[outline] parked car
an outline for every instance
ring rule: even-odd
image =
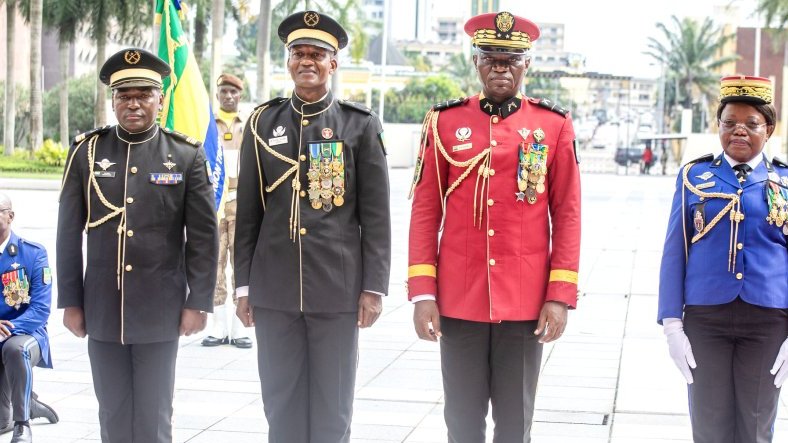
[[[617,164],[621,166],[625,166],[639,163],[642,157],[643,152],[644,148],[635,146],[636,147],[620,147],[616,149],[614,159]]]

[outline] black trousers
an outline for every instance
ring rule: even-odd
[[[172,424],[175,366],[178,347],[178,340],[157,343],[124,345],[119,343],[111,343],[88,339],[88,351],[92,372],[94,388],[99,404],[99,416],[102,443],[172,443]]]
[[[533,333],[538,321],[525,321],[494,323],[484,323],[441,317],[441,331],[440,348],[445,402],[444,415],[448,431],[448,443],[484,443],[486,422],[489,404],[492,404],[492,415],[495,425],[493,442],[497,443],[530,442],[530,433],[543,346]]]
[[[269,426],[269,443],[346,443],[350,441],[352,411],[358,355],[357,313],[330,313],[314,314],[254,308],[254,315],[258,352],[258,365],[265,413]]]
[[[33,372],[32,368],[38,364],[41,358],[40,348],[36,339],[29,335],[16,335],[7,339],[2,345],[2,365],[0,365],[0,425],[7,423],[11,417],[15,421],[26,421],[30,419],[30,412],[33,377]]]
[[[684,318],[684,329],[692,347],[697,366],[693,371],[694,383],[689,385],[689,403],[694,443],[770,443],[772,439],[780,390],[773,385],[774,376],[769,373],[781,345],[788,335],[788,315],[785,310],[759,307],[745,302],[738,298],[732,302],[721,305],[702,306],[694,305],[685,307]]]

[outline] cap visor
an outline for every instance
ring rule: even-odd
[[[525,48],[512,48],[508,47],[494,46],[485,45],[483,46],[478,46],[476,47],[478,51],[483,53],[508,54],[513,54],[522,55],[528,52]]]
[[[114,83],[110,86],[112,89],[129,88],[162,88],[162,84],[148,79],[126,79]]]
[[[321,40],[313,38],[299,38],[294,40],[289,44],[288,48],[292,48],[293,46],[300,45],[309,45],[314,46],[334,52],[336,49],[330,44]]]

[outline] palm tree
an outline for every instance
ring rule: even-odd
[[[225,0],[212,0],[212,17],[211,24],[212,30],[211,53],[211,59],[209,96],[212,104],[216,93],[216,79],[220,74],[222,67],[222,39],[224,35]]]
[[[737,59],[737,55],[721,55],[725,44],[735,36],[733,34],[725,35],[721,28],[715,26],[711,19],[707,18],[701,23],[693,19],[671,16],[671,28],[663,23],[657,23],[656,27],[662,34],[662,39],[649,37],[648,49],[645,53],[664,65],[668,83],[673,82],[675,86],[676,102],[686,110],[705,101],[714,102],[720,74],[714,70]]]
[[[30,0],[30,15],[29,19],[31,27],[30,72],[31,128],[31,150],[39,150],[43,143],[43,119],[42,96],[42,81],[41,77],[42,63],[42,39],[43,17],[43,0]]]
[[[78,29],[83,18],[81,8],[81,0],[64,1],[56,0],[45,0],[44,17],[44,24],[58,31],[61,83],[59,94],[59,122],[60,142],[65,145],[69,143],[70,137],[69,132],[68,91],[69,67],[69,56],[71,44],[75,41]]]
[[[758,12],[765,15],[765,21],[767,25],[774,25],[774,28],[781,29],[784,33],[787,26],[788,28],[788,1],[784,0],[759,0],[758,8]]]
[[[451,56],[449,65],[448,66],[448,73],[457,83],[465,94],[470,95],[474,94],[479,91],[480,86],[476,70],[471,60],[471,57],[464,53],[458,53]]]
[[[260,0],[260,12],[258,18],[257,59],[257,86],[256,84],[257,99],[259,103],[267,101],[270,95],[270,78],[271,66],[270,45],[272,28],[271,23],[271,17],[272,13],[271,6],[271,0]]]
[[[15,78],[14,74],[15,68],[15,57],[13,57],[15,42],[14,36],[15,32],[16,6],[15,0],[5,0],[7,21],[6,22],[6,31],[7,35],[6,44],[6,52],[7,56],[5,94],[4,133],[4,155],[12,155],[14,151],[15,141],[15,121],[16,115]]]

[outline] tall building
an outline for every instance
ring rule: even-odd
[[[499,0],[471,0],[471,16],[479,15],[484,13],[499,12]]]

